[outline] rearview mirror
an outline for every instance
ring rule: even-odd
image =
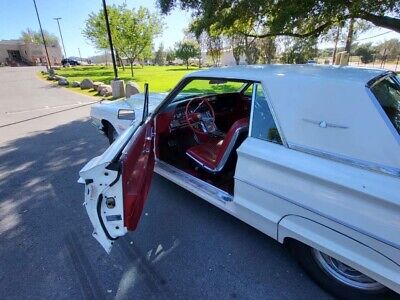
[[[227,82],[227,80],[219,79],[213,79],[209,81],[209,84],[226,84]]]
[[[119,109],[118,112],[118,119],[125,120],[135,120],[135,114],[134,110],[130,109]]]

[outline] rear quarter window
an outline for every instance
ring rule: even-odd
[[[371,90],[389,119],[399,134],[400,134],[400,87],[399,83],[398,78],[392,77],[388,77],[381,80],[372,86]]]

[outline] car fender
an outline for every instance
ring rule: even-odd
[[[90,115],[92,119],[96,119],[100,121],[103,127],[104,125],[104,121],[106,121],[112,125],[119,135],[121,135],[123,131],[125,131],[132,123],[132,121],[128,120],[122,120],[118,119],[118,110],[125,107],[120,107],[112,105],[107,105],[107,103],[103,104],[104,103],[100,103],[92,106]]]
[[[293,239],[307,245],[331,256],[347,264],[395,291],[400,294],[400,267],[399,263],[392,260],[371,247],[345,235],[338,231],[307,218],[296,215],[288,215],[279,220],[277,232],[279,242],[283,243],[288,238]]]

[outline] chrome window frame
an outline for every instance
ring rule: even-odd
[[[288,144],[286,139],[284,135],[278,120],[277,115],[271,103],[270,97],[268,92],[267,89],[263,86],[261,82],[254,82],[251,105],[250,115],[250,119],[248,137],[252,137],[258,139],[271,143],[279,145],[282,145],[288,148]],[[266,101],[272,117],[279,134],[282,144],[273,142],[266,139],[262,139],[252,136],[253,121],[254,107],[258,89],[259,85],[260,86],[262,87],[262,91]]]
[[[377,98],[371,90],[375,85],[388,78],[392,79],[395,82],[400,86],[400,82],[399,81],[397,77],[396,79],[396,74],[391,72],[387,72],[376,79],[367,83],[365,87],[368,95],[372,103],[378,112],[395,139],[400,146],[400,135],[394,125],[391,121]]]

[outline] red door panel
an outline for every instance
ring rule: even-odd
[[[146,199],[149,191],[154,168],[155,159],[154,156],[154,126],[153,128],[154,122],[152,118],[140,128],[136,138],[132,142],[127,145],[121,158],[122,172],[123,204],[124,203],[124,224],[128,230],[135,230],[140,219],[144,205]]]

